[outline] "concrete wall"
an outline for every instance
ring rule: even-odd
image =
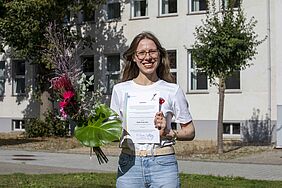
[[[271,66],[272,72],[275,76],[273,80],[274,83],[272,87],[273,87],[273,94],[277,100],[272,102],[275,105],[277,105],[277,107],[273,109],[273,113],[277,113],[276,138],[277,138],[276,147],[278,148],[282,148],[282,82],[282,76],[281,72],[282,68],[282,61],[281,57],[282,45],[282,38],[281,34],[282,28],[281,17],[282,1],[271,1],[271,8],[272,12],[271,17],[271,26],[272,26],[270,31],[272,40],[271,41],[271,52],[272,68]]]
[[[34,71],[34,67],[27,62],[26,65],[26,88],[28,92],[27,95],[21,96],[17,96],[13,95],[12,88],[12,81],[13,83],[12,74],[12,67],[11,62],[12,62],[11,58],[7,57],[8,52],[7,54],[0,54],[0,60],[5,61],[5,69],[6,67],[5,74],[6,79],[5,82],[5,91],[4,96],[1,96],[0,101],[0,132],[7,132],[12,131],[12,120],[15,119],[19,120],[25,117],[38,117],[39,113],[39,104],[33,97],[31,91],[34,86],[34,78],[35,74]]]

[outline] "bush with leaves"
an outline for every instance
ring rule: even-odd
[[[47,124],[43,121],[38,118],[30,118],[25,120],[25,132],[26,136],[31,138],[40,137],[44,137],[51,136],[51,130],[48,124]]]
[[[45,123],[48,124],[51,130],[51,136],[62,137],[69,136],[70,129],[69,126],[69,122],[65,121],[63,121],[60,119],[59,119],[58,115],[53,112],[49,111],[45,114]]]
[[[69,134],[69,123],[65,121],[60,120],[53,112],[50,111],[45,114],[44,113],[45,119],[44,121],[37,118],[26,119],[25,122],[26,122],[25,133],[27,137],[35,138],[36,137],[51,137],[49,136],[61,137],[68,136]]]

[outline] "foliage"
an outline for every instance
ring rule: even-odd
[[[235,71],[242,70],[251,65],[251,61],[257,53],[256,47],[264,41],[262,40],[257,40],[258,36],[254,31],[257,22],[253,16],[248,22],[241,7],[241,6],[235,11],[231,2],[226,9],[222,7],[222,12],[217,12],[215,6],[214,0],[210,2],[212,9],[207,14],[206,20],[203,21],[203,25],[197,26],[195,34],[196,40],[192,47],[192,56],[197,66],[201,71],[205,72],[212,82],[215,78],[226,78],[231,75]],[[233,4],[234,0],[230,0]]]
[[[62,7],[63,3],[65,5],[67,1],[61,1],[61,3],[51,0],[52,1],[40,0],[25,0],[23,1],[17,0],[13,1],[3,1],[3,5],[2,14],[0,20],[0,25],[1,31],[0,35],[4,38],[4,44],[14,48],[14,50],[21,54],[19,55],[26,58],[29,57],[39,57],[47,41],[44,38],[43,34],[47,25],[51,21],[56,20],[61,23],[67,10]]]
[[[240,6],[235,12],[234,8],[235,0],[230,0],[226,9],[223,4],[221,11],[217,12],[214,0],[210,0],[208,4],[212,11],[208,11],[206,19],[201,26],[196,27],[196,31],[194,34],[196,38],[195,42],[192,46],[192,57],[195,62],[198,69],[206,74],[211,82],[212,83],[218,86],[219,92],[218,118],[217,135],[217,141],[218,153],[223,153],[223,119],[225,87],[225,80],[236,71],[245,69],[251,65],[251,61],[257,53],[256,47],[265,40],[257,40],[258,36],[254,30],[257,22],[253,16],[248,22],[241,7],[243,1],[240,1]],[[218,78],[218,83],[216,82],[215,78]]]
[[[56,25],[50,25],[46,37],[48,39],[50,46],[49,50],[46,50],[46,59],[48,57],[54,68],[54,77],[50,80],[53,91],[53,100],[59,103],[60,117],[65,120],[71,120],[76,126],[74,136],[85,146],[92,147],[98,158],[99,163],[107,162],[108,160],[100,148],[103,145],[119,139],[122,133],[121,120],[119,119],[117,114],[105,105],[99,103],[99,91],[95,92],[89,91],[89,86],[93,85],[94,75],[93,75],[88,79],[82,72],[82,64],[76,61],[75,56],[77,48],[70,43],[62,33],[52,31],[56,31]]]
[[[63,28],[69,33],[71,27],[66,27],[65,20],[66,22],[66,18],[70,13],[70,11],[77,11],[74,13],[78,13],[80,11],[85,10],[86,13],[95,10],[100,4],[104,2],[103,0],[83,0],[79,1],[73,0],[69,1],[63,0],[17,0],[9,1],[1,0],[0,13],[0,37],[4,39],[4,44],[14,48],[15,51],[20,52],[21,56],[27,58],[36,59],[41,60],[42,53],[47,46],[49,42],[45,39],[44,34],[46,33],[46,29],[50,22],[55,22],[62,28]],[[70,25],[71,26],[75,25],[77,23],[71,22]]]
[[[13,1],[5,0],[0,0],[0,51],[3,51],[3,47],[8,46],[12,48],[10,56],[14,58],[20,58],[37,65],[37,73],[36,82],[34,90],[36,98],[42,92],[48,90],[48,85],[46,83],[49,78],[50,70],[50,63],[43,58],[45,49],[49,48],[48,41],[44,36],[46,33],[46,29],[50,23],[56,23],[59,28],[61,28],[61,32],[63,32],[75,41],[80,40],[81,37],[79,32],[71,32],[71,28],[75,28],[78,24],[78,14],[83,11],[85,14],[89,14],[99,7],[106,0],[79,0],[81,1],[73,0],[68,1],[66,0],[11,0]],[[93,39],[89,36],[84,38],[83,45],[91,46],[93,43]],[[76,19],[70,19],[70,13],[74,18]]]
[[[62,119],[58,118],[58,114],[54,113],[53,111],[49,111],[43,115],[45,115],[45,123],[50,126],[51,136],[55,136],[64,137],[69,135],[69,123],[61,120]]]
[[[95,187],[114,188],[116,181],[116,173],[82,173],[60,174],[33,174],[35,175],[16,173],[18,174],[4,175],[0,175],[0,185],[3,187],[52,187],[56,188],[61,187],[81,187],[86,188]],[[282,187],[282,181],[250,180],[238,177],[220,177],[204,175],[186,174],[181,173],[180,175],[181,187],[185,188],[187,187],[200,188],[204,187],[215,188],[221,187],[222,188],[228,187],[229,188],[251,188],[255,187],[257,188]]]
[[[243,140],[245,142],[249,144],[256,144],[256,145],[260,144],[264,145],[267,144],[271,144],[272,136],[273,131],[274,127],[271,123],[271,120],[266,113],[265,117],[261,116],[260,118],[260,110],[258,109],[254,110],[251,119],[247,120],[242,128]]]
[[[37,118],[32,118],[30,119],[26,119],[25,133],[27,137],[31,137],[32,138],[37,137],[41,137],[50,136],[51,135],[50,130],[51,130],[45,122]]]
[[[95,113],[92,113],[88,119],[88,121],[78,125],[76,128],[75,132],[75,136],[83,145],[91,147],[95,147],[104,145],[116,140],[119,140],[121,133],[121,127],[120,125],[121,121],[117,119],[114,119],[110,120],[108,119],[117,115],[112,111],[111,110],[110,111],[106,105],[100,105],[95,109]]]
[[[68,123],[60,120],[54,113],[49,111],[46,115],[45,113],[45,121],[43,121],[37,118],[29,119],[26,120],[26,122],[25,133],[27,137],[35,138],[36,137],[43,137],[56,136],[63,137],[67,135],[68,135],[69,131],[68,130]]]

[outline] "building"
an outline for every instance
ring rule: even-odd
[[[168,51],[171,59],[171,70],[176,77],[179,84],[186,94],[196,127],[196,139],[209,140],[215,140],[217,135],[218,92],[216,87],[209,84],[206,76],[198,72],[188,50],[194,42],[194,35],[195,27],[202,24],[201,20],[205,19],[207,6],[204,0],[133,0],[127,1],[110,0],[91,16],[80,14],[79,18],[82,24],[80,28],[85,35],[93,35],[96,40],[94,50],[86,50],[81,55],[81,61],[85,66],[85,72],[90,75],[94,73],[97,78],[96,84],[104,87],[105,98],[109,99],[113,84],[117,82],[122,68],[122,60],[121,55],[136,35],[143,31],[150,31],[157,36]],[[244,131],[250,131],[254,134],[261,135],[247,125],[246,121],[251,119],[255,114],[261,122],[254,126],[267,126],[265,133],[272,136],[272,141],[277,141],[277,145],[282,146],[282,87],[279,83],[282,78],[278,71],[282,68],[279,52],[282,47],[282,40],[279,34],[282,24],[279,20],[281,14],[282,2],[267,0],[245,0],[241,5],[249,20],[253,15],[258,22],[255,31],[262,40],[266,35],[268,39],[257,48],[258,52],[252,66],[243,71],[238,72],[228,79],[225,97],[224,120],[224,139],[242,139],[246,136]],[[1,131],[8,131],[12,126],[13,121],[21,118],[26,104],[17,105],[16,100],[8,89],[14,84],[8,83],[6,77],[5,88],[5,96],[0,104],[2,109],[11,106],[10,112],[4,110],[0,114]],[[218,11],[223,3],[227,4],[228,0],[215,0]],[[271,119],[271,123],[262,123],[267,119]],[[14,99],[8,101],[9,96]],[[240,6],[237,2],[234,6]]]

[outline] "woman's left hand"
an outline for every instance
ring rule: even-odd
[[[166,118],[164,116],[163,112],[157,112],[155,118],[154,123],[155,121],[155,127],[159,129],[158,130],[160,131],[160,136],[165,136],[167,134],[166,131]]]

